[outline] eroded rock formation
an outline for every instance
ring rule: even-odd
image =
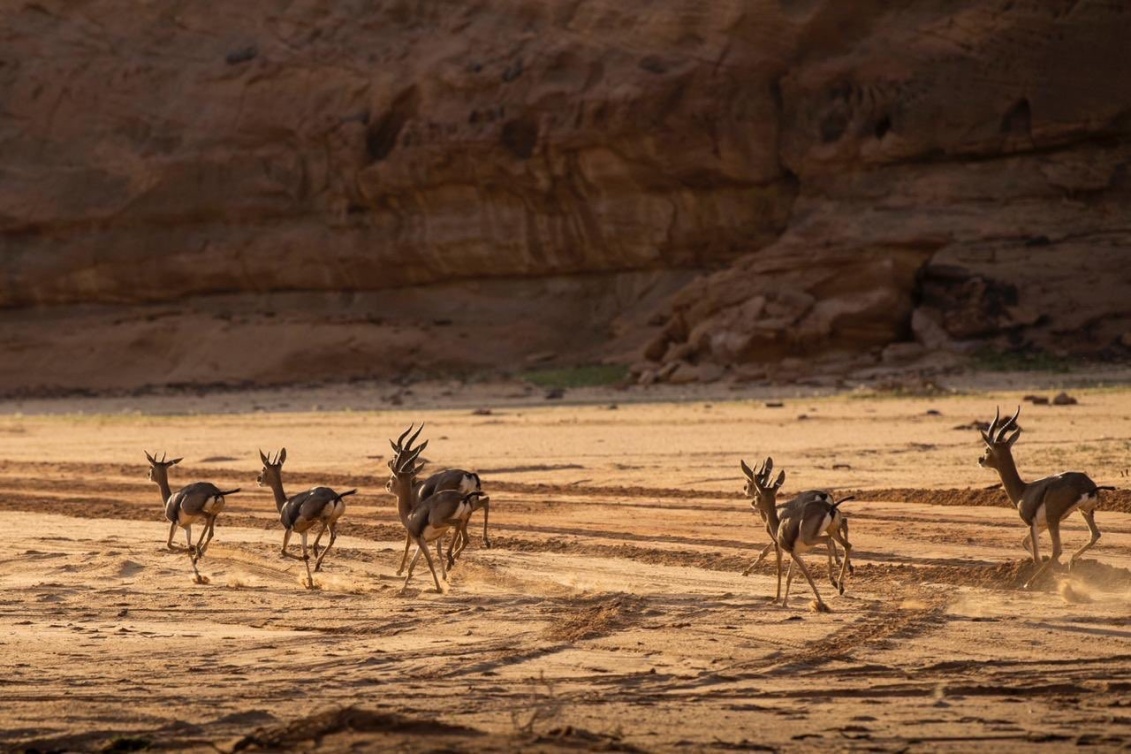
[[[600,356],[636,361],[646,379],[713,379],[751,364],[798,360],[894,361],[977,342],[1075,352],[1126,354],[1130,331],[1131,164],[1131,12],[1117,2],[842,3],[829,0],[698,2],[488,0],[480,3],[132,3],[120,0],[13,2],[0,18],[0,308],[181,301],[190,296],[306,291],[377,291],[416,285],[423,301],[451,282],[498,278],[502,295],[521,299],[522,279],[580,276],[607,290],[617,275],[702,271],[643,327],[655,296],[598,308],[611,324],[583,346],[561,348],[562,358]]]

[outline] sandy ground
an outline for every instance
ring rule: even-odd
[[[861,395],[762,397],[729,392],[657,402],[611,393],[564,405],[504,388],[420,398],[398,408],[345,387],[341,403],[301,391],[178,398],[70,399],[0,404],[0,636],[0,746],[13,749],[344,750],[357,746],[415,751],[599,750],[644,751],[985,751],[1017,748],[1115,750],[1131,746],[1131,493],[1112,492],[1096,518],[1105,536],[1078,569],[1057,572],[1031,593],[1018,589],[1030,570],[1022,551],[1023,526],[989,472],[977,467],[980,439],[967,425],[1021,401],[1022,389],[916,398]],[[445,595],[435,593],[426,567],[404,589],[395,572],[403,540],[385,484],[389,437],[423,419],[432,468],[454,465],[479,470],[492,497],[492,549],[482,547],[480,522]],[[754,463],[768,453],[789,474],[784,493],[817,486],[857,492],[849,509],[856,570],[843,597],[831,589],[818,554],[807,556],[831,613],[815,614],[805,582],[796,582],[789,608],[769,604],[776,577],[767,563],[745,578],[740,573],[767,539],[741,494],[740,457]],[[1075,390],[1078,406],[1025,406],[1016,457],[1027,479],[1070,468],[1088,471],[1098,483],[1125,486],[1131,442],[1131,388]],[[282,536],[269,492],[256,488],[257,450],[288,447],[285,481],[293,492],[314,484],[357,488],[315,591],[301,588],[302,562],[278,557]],[[245,490],[231,497],[201,569],[211,583],[194,585],[186,555],[167,551],[158,489],[146,481],[143,448],[185,457],[173,471],[173,487],[203,479]],[[1063,534],[1069,553],[1086,541],[1084,523],[1074,516]]]

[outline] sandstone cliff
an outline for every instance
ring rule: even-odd
[[[505,326],[525,317],[541,332],[495,354],[511,362],[532,348],[555,346],[563,359],[619,357],[650,377],[710,378],[753,362],[877,361],[885,345],[918,342],[922,347],[886,350],[889,361],[977,343],[1120,355],[1130,339],[1131,155],[1131,14],[1120,2],[912,2],[605,0],[438,2],[153,2],[40,0],[8,3],[0,19],[0,306],[9,308],[6,343],[13,348],[27,319],[63,317],[61,307],[177,302],[225,293],[247,297],[239,307],[261,308],[268,293],[401,290],[398,308],[342,303],[349,316],[386,322],[407,310],[417,330],[430,328],[429,302],[441,296],[475,307],[459,286],[493,278],[499,319],[465,331],[506,341]],[[219,352],[214,372],[178,371],[160,358],[133,380],[273,379],[252,370],[226,370]],[[582,292],[574,308],[543,304],[536,291],[554,281]],[[437,367],[459,366],[441,335],[424,338]],[[355,358],[369,364],[387,354],[386,341],[376,336]],[[566,321],[584,339],[554,337],[552,324]],[[112,363],[139,347],[132,341],[103,355]],[[422,349],[398,352],[393,374]],[[49,372],[71,363],[39,354]],[[292,350],[310,346],[289,328]],[[21,342],[29,360],[45,345]],[[330,320],[322,299],[311,321]]]

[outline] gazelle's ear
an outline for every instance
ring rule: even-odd
[[[285,447],[281,449],[278,458],[278,464],[281,465],[285,462],[286,456],[286,449]]]
[[[258,451],[262,463],[265,467],[269,463],[268,458],[260,448]]]
[[[1006,441],[1007,447],[1012,448],[1013,444],[1017,441],[1022,431],[1019,426]]]
[[[151,464],[156,464],[157,462],[155,458],[146,451],[142,451],[144,452],[147,459]]]
[[[980,433],[984,442],[987,446],[991,446],[993,444],[989,435],[986,430],[980,430]]]
[[[777,479],[774,484],[775,491],[779,489],[783,486],[786,478],[786,473],[783,469],[779,474]]]
[[[168,462],[168,465],[171,466],[179,464],[183,459],[183,457],[179,457],[172,460]]]
[[[753,470],[746,464],[744,460],[740,459],[740,466],[744,474],[748,479],[752,480],[754,476]]]

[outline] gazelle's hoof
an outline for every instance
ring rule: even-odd
[[[210,584],[210,579],[203,575],[198,574],[194,578],[194,583],[201,584]]]
[[[819,600],[815,600],[810,603],[810,607],[814,612],[823,613],[827,613],[831,612],[827,604]]]
[[[838,592],[840,595],[844,595],[846,590],[845,589],[845,585],[841,584],[836,588],[838,588]]]
[[[492,545],[490,541],[486,540],[484,540],[483,547],[486,549],[491,549]]]

